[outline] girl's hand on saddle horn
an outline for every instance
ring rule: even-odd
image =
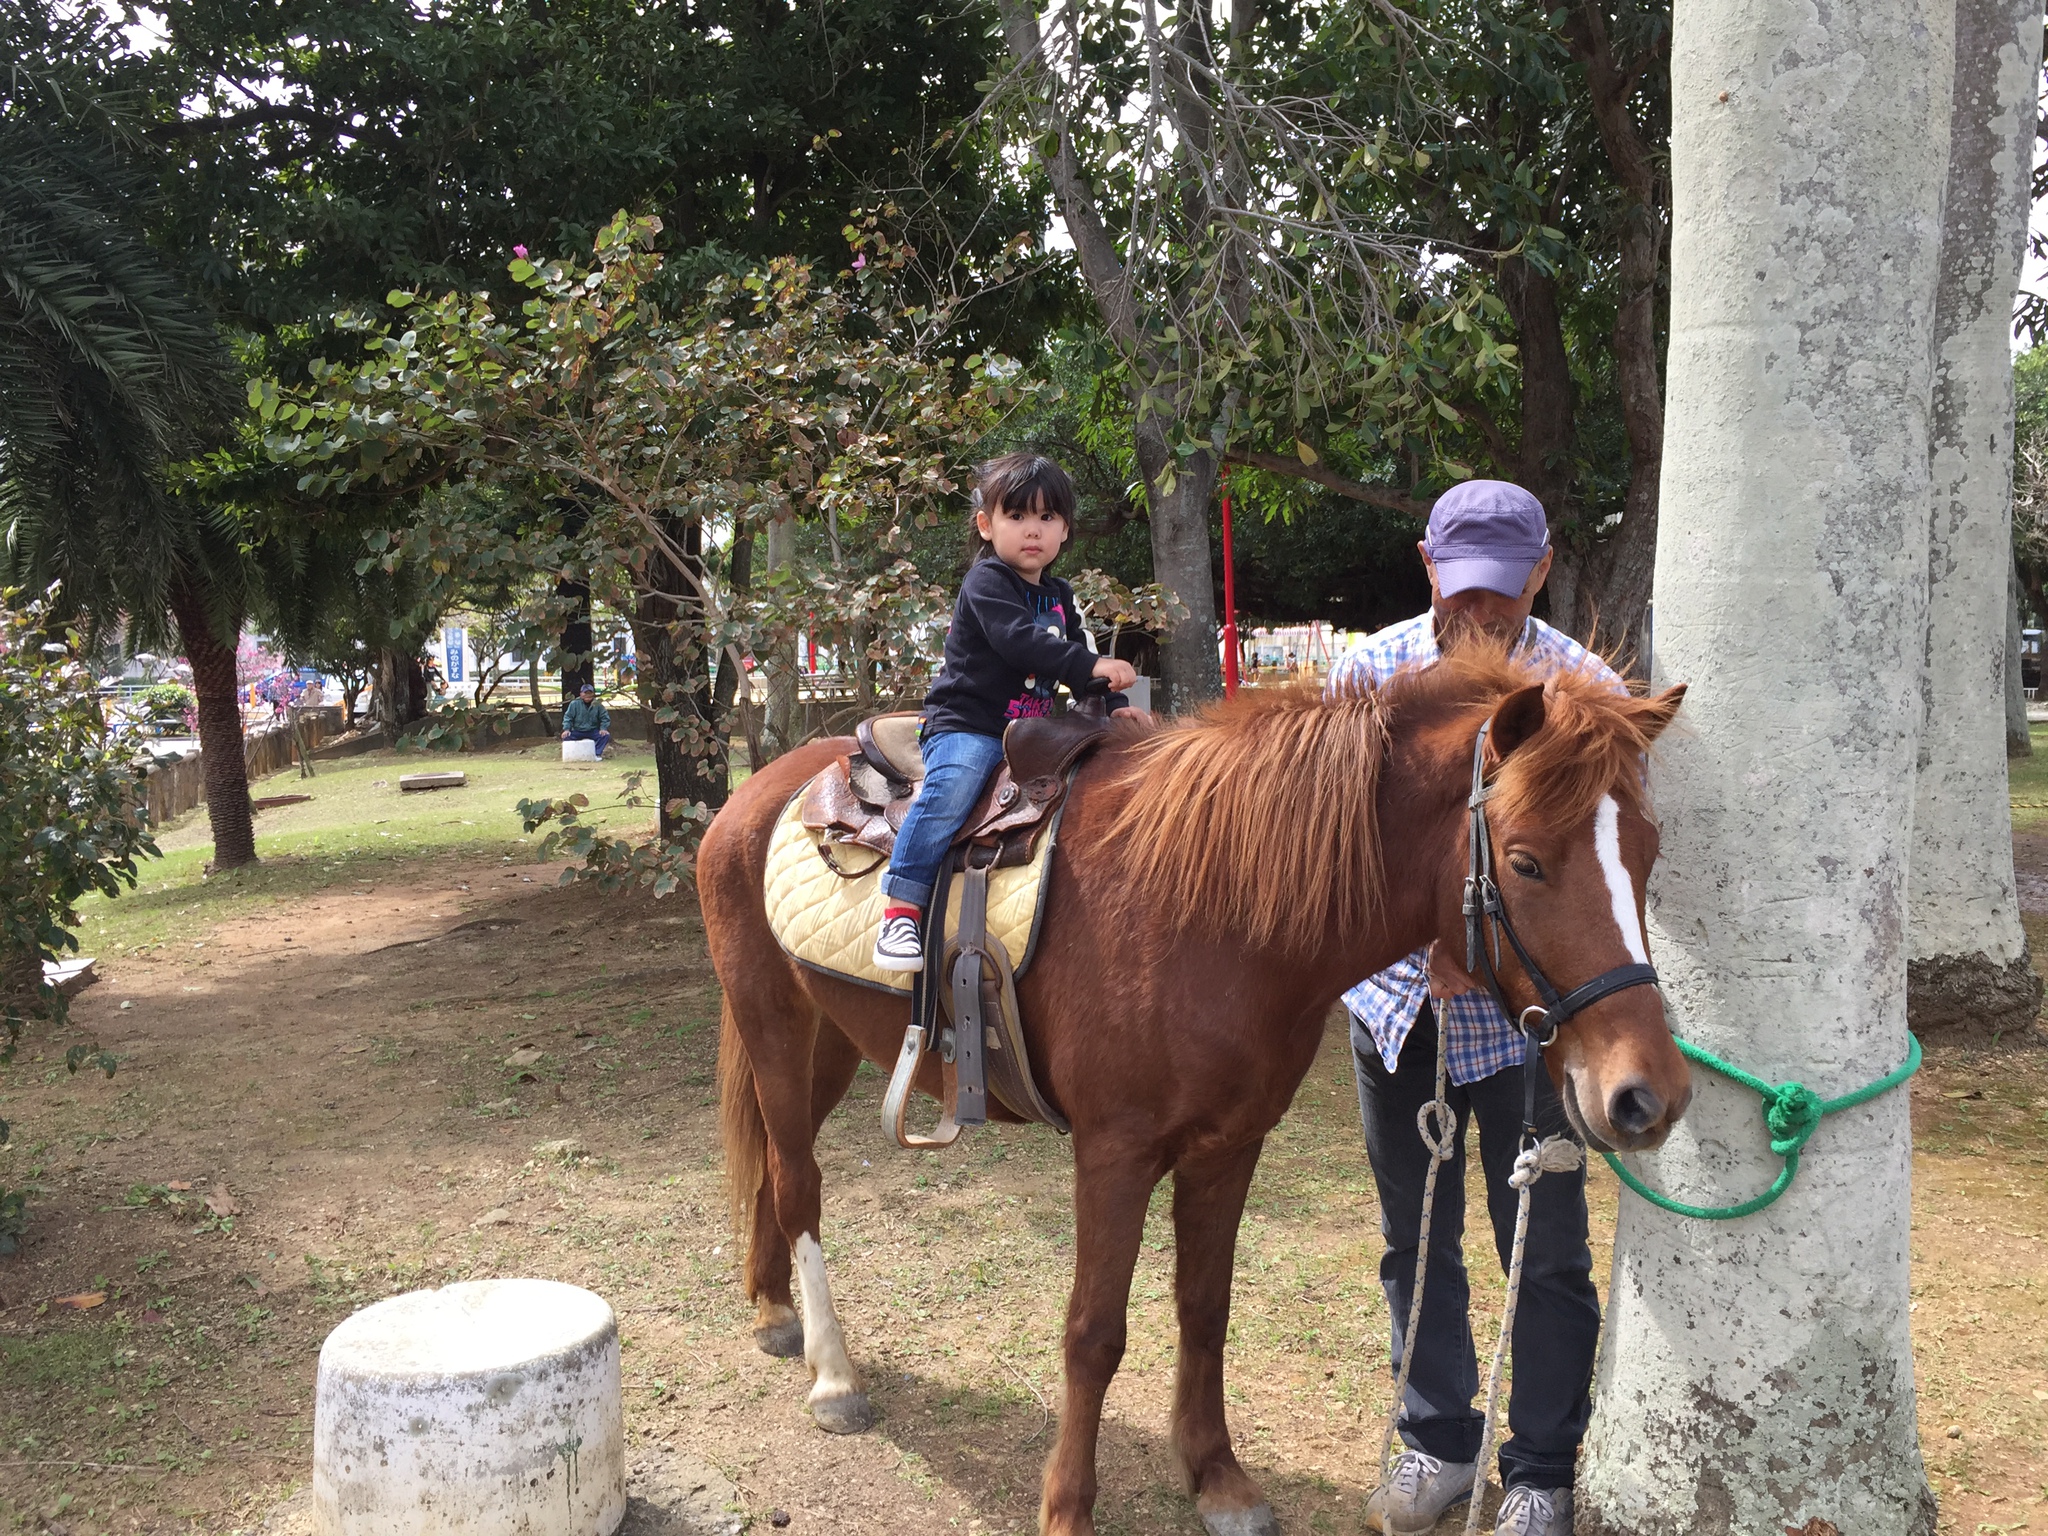
[[[1128,662],[1112,657],[1099,657],[1092,667],[1092,676],[1107,681],[1111,692],[1125,692],[1135,683],[1137,676],[1134,666]]]

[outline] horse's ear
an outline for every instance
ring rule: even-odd
[[[1544,684],[1532,684],[1507,695],[1496,708],[1490,720],[1489,738],[1497,761],[1503,760],[1542,729],[1547,713]]]
[[[1687,689],[1686,684],[1678,684],[1660,694],[1642,701],[1637,718],[1647,744],[1655,741],[1671,723],[1685,696]]]

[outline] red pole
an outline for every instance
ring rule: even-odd
[[[1234,696],[1239,686],[1238,634],[1235,619],[1234,574],[1231,502],[1228,483],[1228,466],[1222,470],[1221,483],[1222,488],[1221,507],[1224,614],[1222,630],[1224,655],[1224,681],[1226,696]]]

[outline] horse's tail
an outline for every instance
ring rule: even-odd
[[[766,1132],[756,1088],[754,1071],[729,998],[722,1005],[722,1023],[719,1062],[722,1137],[725,1156],[729,1217],[735,1236],[744,1242],[751,1238],[755,1201],[766,1172]]]

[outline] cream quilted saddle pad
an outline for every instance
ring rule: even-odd
[[[909,994],[914,974],[882,971],[872,965],[872,951],[884,904],[879,882],[885,862],[851,880],[831,871],[818,852],[821,834],[803,826],[801,791],[787,804],[771,835],[764,882],[767,915],[776,939],[790,956],[807,966],[864,984]],[[1022,975],[1034,948],[1046,865],[1057,834],[1057,824],[1042,835],[1031,861],[1025,866],[996,870],[990,875],[987,926],[991,939],[1002,942],[1015,974]],[[875,856],[862,847],[835,849],[834,856],[844,867],[861,868]],[[947,902],[948,939],[956,935],[962,878],[956,874]]]

